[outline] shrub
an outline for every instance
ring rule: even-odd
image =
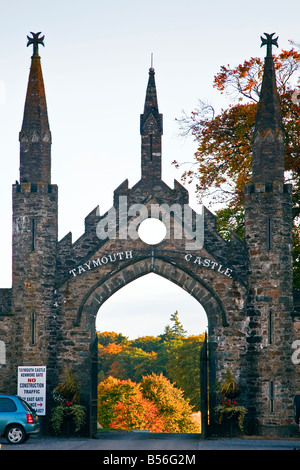
[[[84,407],[79,403],[80,395],[78,382],[72,372],[68,370],[64,379],[53,391],[53,397],[56,405],[52,411],[52,414],[50,420],[55,434],[70,433],[70,428],[77,432],[81,429],[85,421],[86,411]]]

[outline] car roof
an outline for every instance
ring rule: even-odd
[[[0,397],[11,398],[21,398],[17,395],[7,394],[4,394],[0,393]]]

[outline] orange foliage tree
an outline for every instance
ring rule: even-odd
[[[115,406],[114,411],[116,418],[110,423],[109,427],[115,429],[138,430],[148,430],[152,432],[164,432],[165,426],[164,418],[160,415],[156,405],[149,400],[145,399],[141,392],[135,397],[128,397],[125,402],[120,402]]]
[[[98,385],[98,422],[105,428],[137,430],[148,430],[152,432],[200,432],[192,417],[192,409],[189,404],[183,397],[183,392],[175,387],[168,379],[161,374],[158,376],[153,374],[150,376],[145,376],[140,384],[134,382],[130,380],[122,380],[114,378],[110,376]]]
[[[167,432],[184,432],[188,433],[195,432],[199,432],[198,426],[194,421],[192,417],[193,411],[188,399],[184,398],[182,390],[178,388],[172,383],[162,374],[157,375],[152,373],[151,375],[144,376],[141,383],[141,389],[143,393],[143,396],[152,401],[157,407],[164,419]]]
[[[160,414],[155,404],[143,397],[139,384],[131,381],[130,379],[124,380],[117,379],[110,376],[98,385],[98,420],[104,428],[138,430],[148,430],[154,432],[162,432],[164,429],[164,419]]]
[[[105,376],[110,375],[115,375],[110,372],[116,367],[117,362],[115,358],[118,354],[122,352],[123,348],[124,347],[120,344],[113,343],[109,343],[105,346],[101,345],[103,344],[98,344],[98,360],[101,365],[101,369],[100,380],[104,378]],[[118,370],[118,374],[122,374],[122,370]]]

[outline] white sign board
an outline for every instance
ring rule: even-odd
[[[46,366],[18,366],[18,395],[24,399],[36,412],[40,416],[46,416]]]

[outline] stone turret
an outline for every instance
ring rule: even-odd
[[[49,365],[49,351],[53,350],[50,332],[51,313],[53,306],[53,295],[55,282],[57,247],[57,227],[58,197],[57,186],[51,184],[51,137],[48,119],[47,108],[40,58],[38,54],[38,44],[43,44],[43,38],[39,38],[40,33],[32,33],[33,37],[28,39],[28,45],[32,44],[34,48],[31,63],[22,127],[20,134],[20,184],[13,184],[13,269],[12,276],[13,280],[12,309],[14,317],[14,333],[11,340],[15,343],[14,353],[15,357],[15,365]]]
[[[271,51],[272,45],[277,45],[277,41],[267,34],[263,41],[267,46],[263,79],[255,126],[253,146],[253,181],[245,189],[245,231],[249,257],[248,298],[247,312],[249,321],[247,360],[248,378],[248,400],[249,418],[253,426],[252,430],[261,434],[288,434],[292,416],[293,397],[291,384],[293,384],[291,360],[293,298],[292,293],[292,208],[291,185],[284,185],[284,159],[283,130],[278,92],[276,88],[276,79],[273,59]]]

